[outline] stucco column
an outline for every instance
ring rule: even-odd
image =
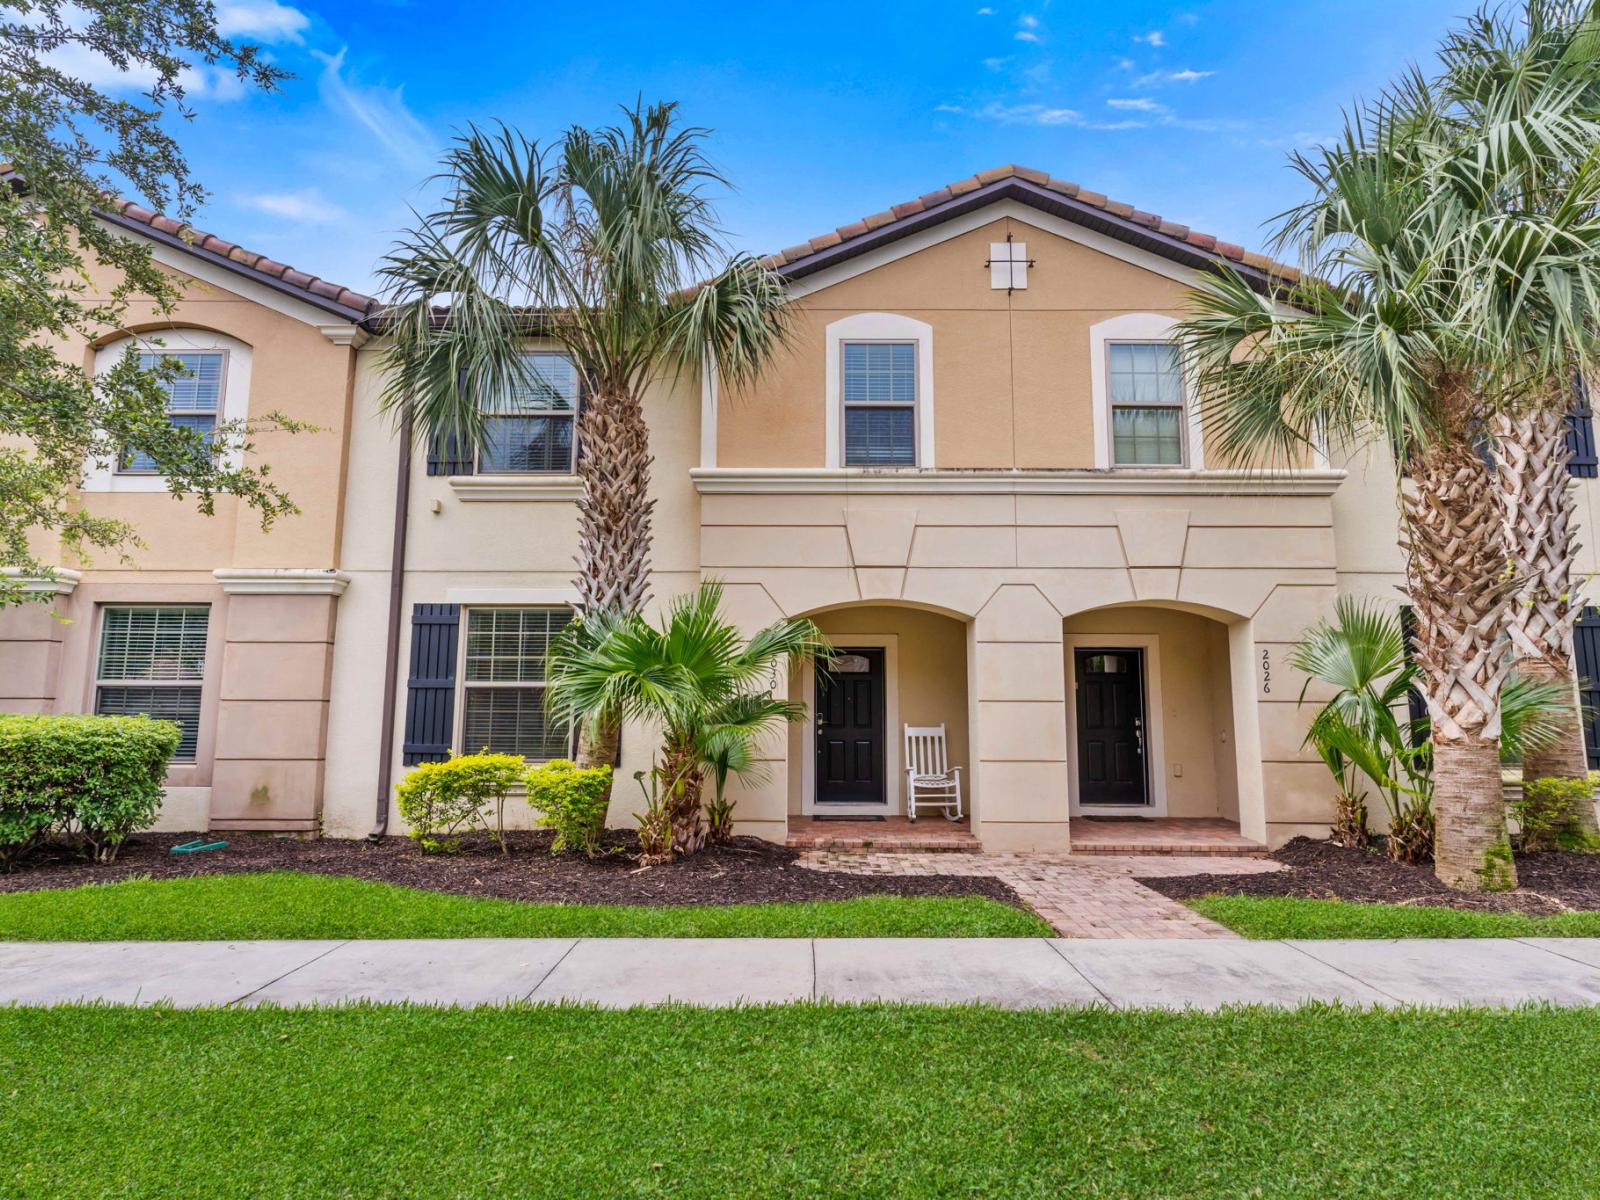
[[[309,831],[317,829],[321,815],[336,604],[350,577],[329,569],[218,569],[214,574],[230,598],[223,646],[210,828]]]
[[[782,844],[788,835],[789,748],[791,742],[787,730],[777,730],[759,744],[757,769],[746,779],[729,777],[727,795],[735,801],[733,833],[740,836],[754,836]],[[729,584],[725,587],[723,613],[746,638],[786,616],[760,584]],[[765,682],[777,697],[786,698],[790,693],[791,681],[781,669]],[[708,779],[706,796],[709,800],[713,784]]]
[[[71,597],[80,579],[80,572],[60,568],[52,579],[19,578],[13,573],[7,573],[34,600],[0,609],[0,712],[46,714],[55,712],[64,632],[70,615]]]
[[[1069,791],[1062,616],[1033,585],[1009,585],[999,588],[968,626],[968,672],[973,830],[987,850],[1066,850],[1069,844]]]

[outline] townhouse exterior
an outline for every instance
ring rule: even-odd
[[[717,577],[733,619],[751,630],[783,616],[812,616],[842,651],[836,670],[773,680],[812,713],[769,745],[761,779],[737,786],[736,830],[781,841],[792,817],[904,812],[903,726],[941,725],[968,785],[972,832],[991,850],[1066,849],[1074,817],[1218,818],[1269,844],[1325,829],[1332,803],[1327,770],[1302,743],[1310,714],[1287,654],[1341,592],[1395,599],[1401,569],[1390,463],[1375,449],[1333,462],[1318,454],[1267,472],[1236,469],[1211,444],[1169,341],[1190,284],[1220,259],[1268,290],[1268,261],[1038,172],[1006,167],[959,182],[776,255],[796,299],[792,343],[758,383],[741,394],[710,377],[660,384],[645,398],[655,460],[654,604]],[[119,353],[129,335],[193,354],[203,402],[229,415],[280,409],[321,426],[319,434],[263,438],[259,451],[304,510],[266,535],[225,504],[208,520],[135,471],[88,473],[84,503],[134,519],[149,544],[128,564],[66,565],[48,588],[54,605],[0,613],[0,707],[26,711],[161,711],[187,722],[162,821],[171,828],[264,829],[361,837],[387,816],[389,784],[415,763],[485,746],[537,759],[565,755],[568,736],[542,712],[543,649],[575,609],[577,378],[554,345],[529,342],[542,384],[519,412],[494,415],[490,444],[476,456],[420,442],[407,453],[375,402],[382,383],[382,313],[368,299],[135,210],[108,215],[131,236],[148,237],[188,291],[173,318],[87,348],[89,356]],[[624,826],[639,803],[629,776],[649,765],[650,730],[627,729],[611,821]],[[1597,486],[1586,413],[1573,422],[1584,515],[1594,521]]]

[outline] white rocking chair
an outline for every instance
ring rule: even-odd
[[[962,820],[961,768],[948,766],[945,725],[927,727],[904,726],[907,783],[906,800],[908,820],[917,820],[919,807],[943,809],[947,819],[953,821]]]

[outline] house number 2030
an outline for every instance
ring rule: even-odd
[[[1262,681],[1262,690],[1264,694],[1271,694],[1272,672],[1270,658],[1270,651],[1263,649],[1261,657]]]

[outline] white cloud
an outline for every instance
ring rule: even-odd
[[[1133,82],[1135,87],[1155,87],[1170,83],[1192,83],[1215,75],[1214,71],[1199,71],[1187,68],[1179,71],[1154,71],[1140,77]]]
[[[998,71],[1002,69],[1012,60],[1008,57],[990,57],[982,60],[982,65],[986,68],[992,71]]]
[[[1117,60],[1117,67],[1122,70],[1127,71],[1132,71],[1136,65],[1133,59],[1122,57]]]
[[[1105,101],[1108,106],[1116,109],[1149,112],[1160,112],[1165,111],[1165,106],[1149,98],[1112,98]]]
[[[128,91],[149,92],[159,81],[154,68],[144,64],[134,64],[127,68],[120,67],[94,50],[80,43],[67,42],[44,55],[46,64],[89,85],[112,93]],[[182,68],[176,80],[190,98],[203,97],[219,101],[237,100],[245,93],[245,85],[229,70],[215,66],[199,65]]]
[[[220,5],[217,11],[218,30],[226,37],[245,37],[268,43],[284,41],[302,44],[304,39],[301,35],[311,22],[306,14],[298,9],[272,0],[246,0],[246,2]]]
[[[1039,20],[1037,16],[1030,14],[1025,14],[1020,17],[1018,22],[1020,26],[1031,29],[1035,29],[1039,27]]]
[[[976,15],[983,16],[990,16],[995,15],[995,10],[991,7],[985,6],[976,10]]]
[[[401,165],[420,170],[436,159],[437,143],[405,103],[401,89],[358,85],[344,75],[346,48],[334,55],[312,52],[325,66],[319,80],[319,91],[326,105],[367,130],[378,144]]]
[[[1030,43],[1037,43],[1041,40],[1038,34],[1030,30],[1019,30],[1014,35],[1015,40]]]
[[[1186,11],[1176,14],[1175,20],[1181,24],[1189,26],[1193,26],[1198,24],[1200,20],[1199,15],[1193,12]]]
[[[276,216],[298,221],[324,223],[339,220],[346,215],[345,211],[329,201],[314,187],[294,192],[260,193],[239,196],[240,205]]]
[[[1048,127],[1070,127],[1101,131],[1114,131],[1147,127],[1147,122],[1132,119],[1109,122],[1103,122],[1087,119],[1079,110],[1036,103],[1010,104],[992,101],[979,108],[972,109],[957,105],[943,104],[937,106],[935,111],[968,116],[1005,125],[1030,125]]]
[[[1159,30],[1154,30],[1142,35],[1135,35],[1133,40],[1154,47],[1163,47],[1166,43],[1165,34]]]

